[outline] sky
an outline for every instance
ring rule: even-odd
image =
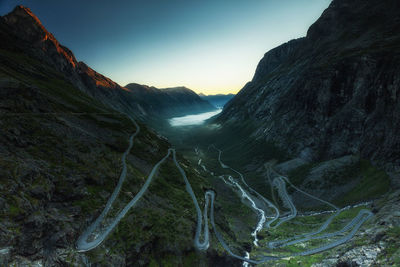
[[[36,14],[46,28],[53,33],[60,43],[72,50],[78,61],[83,61],[97,71],[123,86],[132,82],[163,88],[181,86],[185,86],[199,93],[211,94],[224,93],[236,93],[252,78],[258,63],[266,52],[275,47],[292,39],[305,36],[310,25],[318,19],[331,0],[114,0],[98,0],[94,1],[72,0],[0,0],[0,15],[8,14],[18,3],[28,7]]]

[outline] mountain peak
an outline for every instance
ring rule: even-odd
[[[40,36],[41,39],[45,39],[45,36],[50,36],[54,38],[45,28],[42,24],[38,17],[28,8],[21,5],[17,5],[13,10],[13,11],[3,17],[5,22],[10,26],[12,26],[25,33],[25,37],[31,38],[36,37],[36,38]]]
[[[11,13],[12,14],[16,14],[28,16],[32,17],[34,19],[40,23],[40,21],[36,15],[27,7],[21,5],[17,5]]]
[[[29,44],[34,47],[39,47],[43,51],[47,51],[57,64],[64,66],[71,65],[74,69],[78,63],[70,50],[60,44],[52,34],[48,32],[39,19],[30,9],[21,5],[17,5],[13,11],[3,17],[3,22],[10,31],[10,33],[25,43]]]

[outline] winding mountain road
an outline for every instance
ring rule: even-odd
[[[85,252],[93,249],[100,245],[108,236],[129,211],[146,192],[158,170],[171,154],[175,165],[179,171],[185,183],[185,187],[192,200],[196,210],[197,220],[194,241],[194,246],[200,250],[207,250],[210,245],[210,236],[208,224],[208,211],[210,211],[210,221],[213,231],[219,242],[229,255],[244,262],[245,267],[249,263],[254,264],[258,264],[282,258],[284,256],[265,256],[257,260],[250,258],[249,252],[246,252],[244,257],[235,254],[224,240],[215,223],[214,210],[215,192],[209,189],[205,193],[205,203],[203,213],[201,210],[190,183],[185,172],[176,159],[176,152],[174,148],[169,148],[167,153],[160,161],[155,164],[142,187],[129,203],[116,215],[106,227],[99,229],[102,223],[109,212],[122,187],[127,175],[127,168],[126,159],[133,146],[133,141],[140,131],[140,126],[131,118],[132,121],[136,127],[135,133],[130,136],[128,148],[123,154],[121,159],[122,163],[122,169],[118,183],[100,215],[96,219],[81,235],[76,242],[76,248],[78,252]],[[257,232],[261,231],[263,227],[270,228],[272,223],[278,220],[280,221],[273,227],[277,227],[284,222],[292,219],[297,216],[297,210],[286,190],[286,182],[297,190],[317,200],[319,200],[329,205],[339,211],[327,219],[327,220],[320,228],[313,232],[300,235],[296,235],[291,238],[283,240],[269,242],[269,248],[281,247],[317,239],[328,239],[339,236],[343,236],[341,238],[332,242],[302,252],[294,253],[285,256],[309,255],[330,249],[346,242],[352,238],[364,222],[374,215],[368,210],[361,210],[358,215],[339,231],[318,235],[320,233],[325,230],[332,221],[341,211],[335,206],[330,203],[319,199],[299,189],[290,183],[287,177],[282,176],[274,172],[278,177],[273,180],[273,184],[277,188],[279,195],[285,204],[290,210],[289,216],[284,217],[280,217],[279,209],[270,201],[264,197],[248,185],[243,175],[222,162],[221,157],[222,151],[214,147],[219,152],[218,161],[223,169],[230,169],[240,177],[242,182],[250,192],[267,204],[268,207],[275,211],[273,216],[266,216],[268,212],[257,206],[252,196],[246,192],[232,176],[227,174],[229,182],[225,180],[223,175],[221,176],[226,184],[237,187],[241,192],[243,197],[247,198],[250,202],[253,208],[260,216],[260,220],[252,234],[254,237],[254,245],[258,246]],[[209,172],[199,159],[198,164],[202,166],[205,171]],[[349,231],[348,235],[343,235]],[[195,153],[198,154],[197,148]]]
[[[157,163],[155,165],[151,171],[146,181],[140,190],[135,196],[117,215],[107,227],[99,232],[95,232],[109,212],[114,202],[118,195],[125,180],[127,173],[126,157],[131,151],[133,144],[133,139],[140,133],[140,127],[135,120],[131,119],[136,127],[136,131],[129,139],[129,144],[127,149],[122,156],[122,169],[118,183],[101,214],[81,235],[76,242],[76,248],[78,252],[85,252],[93,249],[100,245],[107,237],[127,213],[137,202],[144,194],[147,190],[152,181],[154,176],[159,168],[172,153],[174,162],[185,182],[187,191],[191,197],[195,206],[197,214],[197,224],[194,243],[195,247],[200,250],[207,250],[209,246],[208,212],[207,212],[210,199],[214,197],[214,192],[208,190],[205,195],[205,200],[204,217],[201,211],[195,195],[184,171],[179,164],[176,158],[176,153],[175,149],[169,148],[166,156]],[[199,241],[203,232],[203,241]],[[93,235],[95,237],[90,241],[88,241]],[[202,229],[203,224],[204,228]]]
[[[273,180],[273,184],[277,189],[279,195],[283,202],[284,206],[289,208],[290,210],[290,214],[284,218],[280,218],[280,220],[271,228],[276,228],[280,226],[283,223],[293,219],[297,216],[297,210],[290,197],[287,192],[285,182],[279,177],[278,177]]]
[[[100,216],[87,228],[79,238],[76,244],[76,247],[79,252],[83,252],[91,250],[95,248],[102,243],[117,225],[120,221],[145,193],[152,181],[154,176],[159,168],[171,154],[172,153],[174,162],[185,182],[187,191],[191,197],[195,206],[197,213],[197,225],[194,244],[197,249],[202,250],[208,249],[209,245],[209,240],[208,217],[207,210],[209,203],[210,196],[215,194],[211,191],[207,191],[205,195],[205,201],[204,216],[203,216],[196,198],[191,186],[184,171],[180,166],[176,158],[176,154],[175,149],[169,148],[166,156],[159,161],[153,168],[148,177],[145,183],[140,190],[130,202],[125,206],[105,229],[103,232],[97,234],[93,241],[88,241],[89,237],[93,234],[96,229],[103,220],[109,211],[119,192],[126,175],[126,164],[125,159],[132,146],[131,142],[128,149],[124,154],[123,159],[123,170],[118,184]],[[201,243],[200,238],[202,231],[204,236],[203,240]],[[201,228],[204,223],[204,229]]]
[[[131,119],[137,130],[130,136],[129,140],[129,144],[127,150],[123,154],[121,159],[122,163],[122,169],[117,186],[115,188],[105,207],[100,215],[81,235],[78,239],[76,245],[76,249],[80,252],[88,251],[100,245],[105,239],[113,229],[126,213],[127,211],[121,216],[118,216],[120,220],[115,220],[103,233],[97,234],[95,238],[91,241],[87,241],[94,232],[98,226],[102,223],[105,217],[106,217],[119,193],[124,182],[127,174],[126,158],[132,149],[133,143],[134,138],[138,135],[140,131],[140,127],[135,120]],[[119,215],[123,214],[121,213]]]
[[[306,242],[313,240],[325,239],[328,240],[332,238],[339,237],[339,239],[319,246],[311,249],[285,256],[285,257],[298,256],[304,256],[313,254],[328,250],[332,248],[347,242],[352,238],[362,225],[362,224],[373,216],[372,212],[364,209],[360,211],[356,217],[354,218],[341,229],[335,232],[317,235],[327,229],[335,217],[347,208],[340,209],[331,203],[314,196],[300,189],[292,184],[287,177],[280,175],[270,167],[269,171],[278,176],[273,181],[273,186],[277,188],[278,193],[284,203],[290,210],[289,216],[283,217],[279,217],[279,209],[274,205],[249,186],[241,173],[229,167],[229,166],[222,162],[221,157],[222,151],[214,146],[212,145],[208,148],[212,147],[218,151],[218,160],[222,168],[226,169],[230,169],[239,175],[242,181],[251,191],[253,193],[268,203],[276,210],[275,215],[271,217],[267,216],[266,218],[271,218],[274,220],[281,219],[275,226],[271,227],[271,223],[266,222],[266,228],[275,228],[284,222],[294,219],[297,215],[297,210],[286,190],[286,183],[288,184],[296,190],[313,199],[321,202],[331,207],[335,210],[335,213],[328,218],[317,230],[307,233],[299,235],[295,235],[288,239],[269,242],[268,247],[272,249]],[[217,238],[221,244],[230,255],[236,258],[243,260],[245,266],[249,263],[257,264],[266,262],[272,259],[277,259],[282,258],[272,256],[253,261],[247,251],[244,258],[233,254],[225,242],[221,240],[221,236],[216,232]],[[231,185],[240,186],[236,183],[231,183]],[[233,179],[230,175],[230,181],[233,182]],[[252,199],[251,203],[256,203]],[[267,214],[266,210],[263,214]],[[214,224],[212,229],[215,229]],[[213,212],[211,217],[213,218]],[[349,231],[349,233],[344,234]]]

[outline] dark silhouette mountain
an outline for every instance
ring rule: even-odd
[[[169,117],[178,116],[184,114],[192,114],[210,111],[215,109],[210,103],[202,99],[193,91],[185,87],[181,87],[161,89],[133,83],[124,86],[135,96],[135,101],[145,110],[151,113],[155,113],[160,114],[164,117]]]
[[[103,103],[118,110],[126,112],[131,112],[144,120],[150,117],[158,116],[162,118],[173,116],[185,115],[188,113],[197,113],[209,111],[214,109],[210,104],[202,100],[192,91],[182,94],[182,90],[172,90],[165,94],[159,94],[157,90],[137,90],[135,91],[146,92],[150,93],[146,97],[143,93],[137,96],[130,89],[122,87],[110,79],[98,73],[82,62],[78,62],[71,51],[59,43],[52,34],[47,31],[36,16],[27,8],[18,5],[11,13],[2,17],[0,24],[0,35],[2,40],[0,47],[2,49],[21,52],[50,65],[63,74],[68,81],[79,89]],[[134,87],[136,89],[141,86],[138,85]],[[164,98],[160,95],[169,96]],[[154,97],[155,103],[151,102]]]
[[[240,125],[241,121],[253,121],[255,126],[250,135],[259,140],[262,139],[274,143],[292,156],[318,161],[350,154],[358,154],[393,169],[393,165],[400,166],[400,103],[399,99],[400,77],[400,2],[396,0],[334,0],[321,16],[309,29],[306,37],[288,42],[268,52],[258,65],[254,77],[225,107],[218,120],[220,122]]]
[[[218,108],[221,108],[236,95],[232,94],[223,94],[209,95],[199,94],[199,96],[203,99],[207,101],[213,105]]]

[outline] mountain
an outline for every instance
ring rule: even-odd
[[[219,140],[219,147],[226,147],[226,153],[231,156],[231,161],[253,171],[262,170],[264,165],[272,161],[278,162],[277,168],[291,178],[300,188],[331,201],[346,202],[359,202],[378,198],[391,189],[400,188],[400,177],[398,171],[400,167],[400,99],[398,95],[400,86],[400,2],[392,0],[377,1],[345,0],[334,0],[321,16],[309,29],[306,37],[292,40],[267,52],[258,64],[254,76],[233,99],[226,104],[223,110],[213,122],[219,125],[218,132],[207,139]],[[260,173],[260,178],[253,181],[255,187],[266,176]],[[376,169],[368,175],[363,172]],[[309,204],[300,199],[305,206]]]
[[[306,37],[290,41],[267,52],[258,64],[253,79],[244,86],[237,95],[224,106],[223,111],[204,128],[197,133],[187,134],[185,142],[209,152],[211,143],[223,151],[222,157],[224,164],[235,167],[246,178],[246,182],[260,194],[277,203],[276,185],[272,181],[274,172],[287,178],[291,186],[289,190],[290,198],[297,208],[309,211],[321,210],[321,203],[316,202],[314,196],[342,208],[349,205],[364,206],[375,214],[349,243],[327,252],[318,260],[318,254],[304,258],[293,258],[287,262],[274,262],[267,266],[289,266],[297,264],[301,266],[396,266],[400,264],[398,235],[400,227],[400,159],[400,101],[399,97],[400,79],[400,2],[393,0],[334,0],[321,16],[309,29]],[[301,232],[302,222],[287,230]],[[250,255],[264,253],[263,249],[252,248]],[[274,231],[267,231],[263,238],[273,239]],[[313,198],[305,197],[304,192],[311,194]],[[302,247],[311,243],[301,243]]]
[[[179,102],[196,97],[185,88],[161,89],[132,84],[124,88],[79,61],[48,32],[30,10],[20,6],[0,20],[0,266],[244,266],[243,256],[252,260],[270,260],[257,266],[399,266],[400,198],[398,171],[396,167],[396,147],[379,147],[374,143],[368,144],[377,151],[370,155],[361,141],[372,137],[377,144],[396,144],[398,128],[397,119],[398,57],[398,3],[394,1],[335,0],[308,32],[307,37],[292,41],[267,53],[260,63],[253,80],[227,104],[221,116],[208,124],[175,131],[174,143],[150,129],[142,122],[157,117],[162,118],[168,108],[157,98],[177,101],[175,97],[183,95]],[[138,192],[145,193],[99,246],[87,252],[78,245],[85,230],[110,207],[108,214],[87,241],[99,238],[126,205],[137,199]],[[214,206],[208,210],[211,227],[209,249],[200,252],[194,242],[198,227],[197,212],[207,204]],[[112,205],[107,204],[115,189],[122,183],[121,189]],[[176,161],[166,156],[172,147],[177,147]],[[359,129],[360,120],[365,117],[363,130]],[[197,208],[193,203],[193,194],[199,202]],[[360,150],[351,149],[359,144]]]
[[[110,79],[100,74],[82,62],[78,62],[72,52],[67,48],[61,45],[52,34],[47,31],[40,21],[29,9],[22,6],[17,6],[14,11],[9,14],[2,17],[0,28],[0,34],[2,41],[0,45],[0,49],[22,53],[50,65],[65,76],[66,79],[73,85],[90,96],[107,105],[121,111],[135,113],[135,115],[143,120],[154,119],[154,116],[164,118],[167,116],[183,116],[188,112],[195,113],[213,110],[213,106],[202,100],[192,92],[187,92],[183,98],[181,90],[170,90],[167,98],[159,97],[158,90],[144,90],[147,86],[143,86],[142,90],[137,89],[140,85],[132,86],[134,92],[127,88],[122,87]],[[156,93],[154,96],[150,95],[146,97],[142,94],[135,95],[136,91]],[[157,101],[153,103],[148,99],[157,98]],[[163,103],[163,101],[172,101],[173,102]],[[188,105],[192,105],[191,109]]]
[[[217,108],[223,108],[227,102],[231,100],[235,95],[233,94],[223,94],[209,95],[199,94],[199,95],[202,99],[207,101],[213,105]]]
[[[400,103],[399,98],[400,74],[400,3],[395,0],[334,0],[321,16],[309,29],[306,37],[290,41],[266,53],[258,65],[253,78],[224,108],[217,121],[226,125],[240,125],[242,121],[250,121],[254,124],[250,134],[254,139],[267,141],[273,143],[292,157],[299,157],[306,160],[319,161],[351,154],[358,154],[392,170],[400,167]]]
[[[135,101],[145,110],[150,113],[160,114],[163,117],[168,118],[183,115],[200,113],[215,110],[215,108],[208,102],[202,99],[193,91],[185,87],[180,87],[160,89],[134,83],[131,83],[125,86],[135,97]]]
[[[167,140],[140,122],[134,123],[132,119],[144,114],[140,109],[140,104],[129,102],[134,98],[130,89],[124,88],[75,59],[71,51],[64,47],[41,25],[39,20],[29,9],[19,6],[14,11],[0,19],[0,210],[0,266],[87,266],[92,263],[98,266],[130,266],[137,265],[190,266],[211,265],[239,266],[239,262],[214,247],[203,253],[198,253],[193,244],[197,219],[195,208],[187,191],[181,174],[171,157],[167,158],[158,170],[146,193],[101,245],[88,253],[79,253],[76,249],[76,241],[89,224],[98,217],[118,183],[126,153],[126,177],[121,190],[105,221],[106,225],[133,197],[143,185],[154,165],[164,157],[171,145]],[[204,193],[203,188],[210,188],[209,183],[205,177],[194,169],[192,164],[177,152],[177,160],[190,181],[194,193],[200,200]],[[172,89],[165,92],[171,97],[189,94],[186,89]],[[219,216],[218,224],[226,224],[227,217]],[[235,234],[223,231],[224,235],[236,240]],[[129,151],[130,139],[133,145]]]

